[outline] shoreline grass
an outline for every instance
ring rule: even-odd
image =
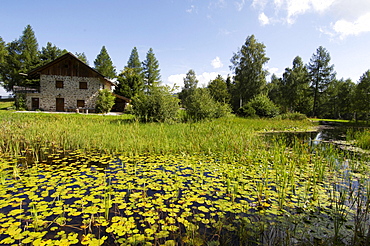
[[[178,123],[174,124],[154,123],[142,124],[125,115],[121,116],[107,116],[68,114],[35,114],[0,112],[0,148],[5,152],[14,154],[25,149],[38,149],[42,147],[57,147],[67,150],[82,149],[87,151],[92,149],[107,153],[119,153],[136,154],[149,153],[158,154],[169,153],[173,154],[180,153],[198,153],[221,152],[238,155],[257,144],[255,135],[259,132],[291,130],[296,131],[309,129],[313,124],[307,121],[299,121],[264,119],[247,119],[235,117],[224,118],[211,121],[192,123]]]

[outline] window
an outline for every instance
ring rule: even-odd
[[[84,108],[85,106],[85,101],[83,100],[77,100],[77,108]]]
[[[79,82],[79,89],[87,89],[87,82]]]
[[[57,80],[56,83],[56,88],[64,88],[64,81],[61,81]]]

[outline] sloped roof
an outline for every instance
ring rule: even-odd
[[[70,52],[67,53],[48,63],[44,65],[32,70],[28,72],[28,77],[33,78],[38,76],[41,71],[58,63],[64,60],[69,57],[74,59],[81,63],[81,64],[95,73],[100,77],[112,85],[115,86],[115,84],[109,79],[103,75],[93,68],[89,66],[73,54]]]
[[[131,102],[131,99],[125,97],[114,93],[112,93],[113,95],[114,96],[123,100],[129,103]]]

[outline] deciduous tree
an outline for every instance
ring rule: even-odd
[[[367,70],[360,78],[360,79],[355,91],[355,107],[357,114],[357,118],[362,116],[360,115],[364,113],[364,117],[367,121],[369,119],[370,109],[370,70]]]
[[[185,104],[188,97],[192,94],[197,87],[198,81],[194,70],[190,69],[183,80],[184,82],[184,86],[179,94],[179,97],[184,105]]]
[[[214,80],[210,81],[210,82],[207,87],[209,90],[211,95],[214,99],[215,100],[222,103],[229,103],[230,101],[230,95],[228,91],[227,85],[225,81],[220,74]]]
[[[310,82],[309,75],[308,71],[301,58],[298,56],[294,58],[292,68],[286,68],[283,75],[282,86],[282,102],[287,112],[298,112],[308,114],[312,107],[311,99],[310,94]]]
[[[257,95],[261,93],[266,84],[266,77],[268,73],[266,69],[264,68],[264,64],[268,62],[269,58],[266,57],[265,50],[266,46],[262,43],[258,43],[254,35],[250,35],[252,36],[248,36],[244,44],[239,51],[234,54],[231,60],[232,66],[229,68],[234,71],[235,76],[234,77],[235,88],[233,97],[239,100],[239,105],[235,105],[236,108],[240,107],[247,102]]]

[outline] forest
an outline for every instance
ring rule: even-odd
[[[198,81],[194,69],[189,69],[184,80],[184,84],[179,93],[161,82],[159,63],[151,47],[147,53],[144,61],[140,61],[137,48],[133,47],[126,66],[118,73],[104,45],[94,61],[93,68],[108,78],[116,81],[115,93],[132,99],[132,105],[126,110],[136,115],[143,121],[157,121],[161,122],[182,120],[186,121],[221,117],[231,112],[244,117],[275,117],[279,115],[293,114],[304,115],[309,117],[354,120],[368,120],[370,108],[370,70],[364,72],[356,83],[350,79],[338,78],[328,50],[321,46],[315,51],[307,64],[298,55],[292,59],[292,66],[286,68],[281,78],[273,74],[270,81],[267,81],[268,72],[265,66],[270,59],[266,53],[266,46],[253,35],[249,35],[240,49],[232,54],[230,61],[231,76],[225,78],[220,75],[203,87],[198,86]],[[9,92],[13,92],[14,86],[20,86],[33,87],[38,85],[38,81],[30,80],[23,75],[34,69],[55,59],[69,51],[61,49],[49,42],[40,49],[33,28],[28,24],[19,38],[7,43],[0,37],[0,84]],[[78,58],[88,64],[86,56],[84,52],[75,54]],[[179,113],[180,108],[187,110]]]

